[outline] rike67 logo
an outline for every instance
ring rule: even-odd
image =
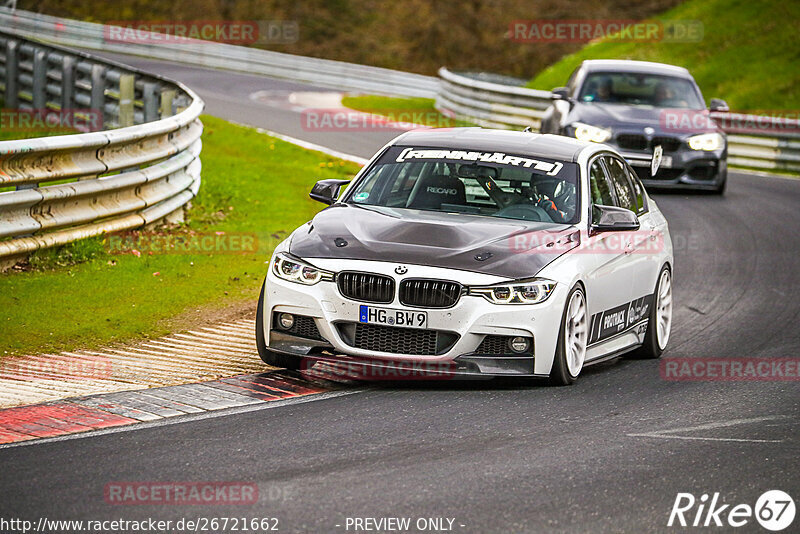
[[[751,524],[753,519],[764,528],[770,531],[782,531],[793,523],[796,512],[795,504],[792,498],[786,493],[780,490],[770,490],[762,494],[757,500],[754,507],[746,503],[734,504],[724,504],[718,491],[711,496],[704,494],[698,499],[692,493],[678,493],[674,502],[667,526],[694,527],[721,527],[725,526],[736,528]]]

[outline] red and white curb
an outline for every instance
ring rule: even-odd
[[[326,385],[309,382],[284,372],[273,372],[260,374],[242,375],[206,382],[103,394],[74,398],[34,405],[17,407],[0,410],[0,446],[45,438],[51,438],[92,431],[156,421],[193,414],[198,414],[283,400],[329,392],[331,388]]]
[[[0,359],[0,408],[54,401],[62,398],[207,381],[237,375],[258,373],[269,369],[258,356],[254,333],[255,321],[246,319],[241,321],[220,323],[190,331],[118,347],[6,358]]]

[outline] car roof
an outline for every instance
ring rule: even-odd
[[[686,68],[667,64],[653,62],[629,60],[584,60],[580,67],[589,72],[605,71],[618,72],[644,73],[676,76],[691,79],[693,79],[690,73]]]
[[[463,128],[439,128],[412,130],[396,138],[391,144],[393,145],[493,152],[536,157],[548,159],[573,162],[577,161],[578,154],[587,147],[599,145],[563,136],[516,131],[489,129],[474,127]]]

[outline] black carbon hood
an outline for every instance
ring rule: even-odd
[[[565,252],[579,245],[579,234],[575,227],[554,224],[416,210],[356,206],[348,204],[336,204],[319,213],[314,219],[294,233],[288,250],[299,258],[332,258],[382,261],[456,269],[500,276],[513,279],[534,276],[544,267]]]

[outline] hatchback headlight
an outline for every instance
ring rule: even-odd
[[[550,295],[557,283],[550,280],[538,278],[527,280],[523,280],[506,284],[501,284],[488,286],[472,287],[468,288],[468,294],[472,295],[481,296],[495,304],[533,304],[545,301]]]
[[[714,151],[724,147],[724,139],[722,135],[718,133],[709,133],[707,134],[701,134],[690,137],[687,141],[690,148],[694,150]]]
[[[612,132],[607,129],[598,127],[583,123],[577,122],[572,124],[575,131],[574,134],[577,139],[583,141],[589,141],[598,143],[602,143],[610,139]]]
[[[292,282],[308,285],[313,285],[322,280],[331,281],[334,279],[334,273],[324,270],[315,267],[298,259],[282,253],[278,253],[273,260],[272,269],[274,274],[279,278]]]

